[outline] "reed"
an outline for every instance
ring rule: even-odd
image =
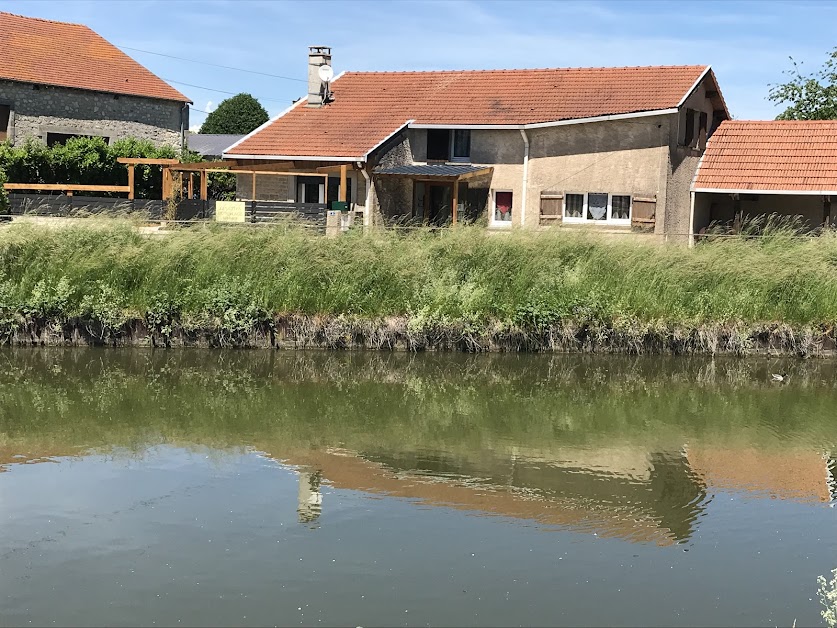
[[[792,352],[809,353],[833,340],[837,310],[837,236],[801,237],[791,224],[766,222],[752,226],[760,237],[709,238],[693,248],[563,231],[492,233],[478,227],[398,233],[392,231],[352,232],[336,239],[325,238],[291,222],[273,227],[192,226],[161,237],[142,237],[128,220],[91,220],[56,230],[21,224],[0,229],[0,325],[7,339],[21,338],[21,329],[57,329],[72,320],[95,324],[102,342],[125,335],[132,321],[142,321],[153,332],[170,336],[207,332],[221,344],[248,345],[258,333],[274,339],[277,331],[293,340],[328,346],[375,346],[379,348],[544,349],[596,348],[635,352],[747,352],[752,345],[774,344]]]

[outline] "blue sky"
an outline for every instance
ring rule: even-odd
[[[198,109],[209,110],[231,93],[252,92],[274,116],[305,92],[307,45],[332,45],[334,70],[402,70],[696,64],[712,64],[733,116],[742,119],[773,118],[780,110],[766,100],[768,85],[782,80],[791,56],[812,70],[821,64],[829,50],[836,46],[837,2],[813,1],[777,2],[554,1],[550,2],[451,0],[370,2],[359,0],[317,1],[178,0],[0,0],[0,10],[52,19],[85,23],[116,45],[297,79],[292,80],[206,66],[132,50],[125,51],[190,97]],[[198,126],[206,115],[193,110],[191,123]]]

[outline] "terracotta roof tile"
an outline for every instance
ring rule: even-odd
[[[694,183],[693,189],[833,192],[837,191],[837,121],[725,121],[720,125],[709,141]]]
[[[52,21],[0,12],[0,79],[162,99],[183,102],[191,102],[185,96],[84,25]]]
[[[230,154],[244,155],[361,157],[411,119],[420,124],[516,125],[675,108],[706,70],[706,66],[657,66],[653,67],[411,72],[348,72],[332,83],[335,101],[321,108],[308,108],[301,103],[234,147]]]

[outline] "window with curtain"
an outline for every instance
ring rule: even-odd
[[[584,194],[565,194],[565,217],[583,219]]]
[[[587,206],[587,220],[607,220],[608,196],[606,193],[588,193]]]
[[[616,220],[630,220],[630,215],[631,197],[626,195],[614,195],[611,199],[611,219]]]
[[[495,194],[494,222],[505,223],[511,223],[512,217],[513,195],[512,191],[496,191]]]

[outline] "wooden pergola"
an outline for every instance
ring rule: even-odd
[[[316,176],[323,177],[326,184],[330,173],[338,170],[340,174],[339,199],[342,203],[346,201],[348,165],[328,166],[311,169],[296,168],[294,162],[252,163],[236,160],[224,160],[222,161],[166,164],[163,170],[163,199],[169,199],[172,194],[175,174],[182,176],[188,174],[188,194],[191,199],[194,195],[194,176],[199,175],[200,195],[200,200],[207,200],[208,191],[207,176],[210,173],[246,174],[251,176],[253,195],[255,198],[257,176]],[[329,186],[325,185],[325,192],[324,203],[328,202],[327,191]]]

